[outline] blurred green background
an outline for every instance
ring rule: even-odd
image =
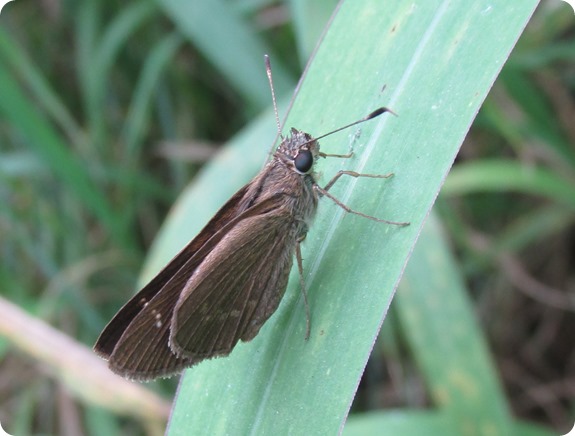
[[[318,39],[337,2],[251,0],[195,2],[195,25],[184,29],[178,23],[177,2],[17,0],[4,8],[0,17],[0,296],[7,301],[0,306],[3,337],[0,341],[0,423],[12,434],[161,434],[176,380],[163,381],[141,387],[154,390],[164,401],[118,382],[94,363],[81,344],[91,347],[104,325],[134,291],[146,255],[173,202],[201,168],[227,141],[272,105],[261,55],[268,53],[272,58],[276,91],[280,100],[289,98]],[[542,0],[470,130],[435,208],[440,243],[456,255],[457,273],[462,276],[514,416],[566,434],[575,418],[575,267],[575,20],[572,8],[561,1]],[[410,334],[409,316],[392,306],[352,406],[352,416],[380,409],[423,408],[433,403],[406,339]],[[75,356],[90,384],[65,370]],[[63,348],[40,350],[39,342]],[[143,401],[135,406],[122,406],[122,402]]]

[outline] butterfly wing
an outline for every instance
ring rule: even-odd
[[[261,327],[276,309],[286,289],[297,239],[302,223],[295,220],[282,201],[275,209],[241,220],[208,255],[187,284],[180,297],[175,309],[171,327],[170,346],[180,356],[195,360],[228,355],[240,339],[247,341],[255,337]]]
[[[177,297],[181,289],[177,284],[169,282],[148,304],[145,308],[141,310],[123,332],[114,349],[108,359],[108,366],[114,372],[127,378],[135,380],[149,380],[154,378],[171,376],[194,364],[195,360],[184,357],[180,357],[173,353],[168,344],[170,333],[170,320]]]
[[[129,378],[143,380],[172,375],[199,361],[174,354],[168,344],[170,324],[174,309],[182,291],[198,266],[202,264],[205,258],[238,223],[245,219],[276,207],[278,198],[272,197],[255,204],[237,217],[221,214],[222,210],[230,211],[224,206],[200,234],[162,270],[157,277],[125,305],[104,330],[95,346],[95,350],[103,357],[108,359],[110,368],[115,372]],[[245,191],[242,190],[231,199],[228,205],[238,211],[240,201]],[[218,229],[217,223],[224,224]]]
[[[189,243],[139,292],[126,303],[104,329],[93,348],[103,358],[109,358],[124,331],[132,321],[142,310],[147,302],[151,301],[155,296],[176,273],[180,271],[189,259],[232,219],[240,214],[239,208],[245,195],[249,188],[250,183],[238,191],[215,215],[198,235]]]

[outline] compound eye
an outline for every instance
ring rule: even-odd
[[[294,159],[294,165],[297,171],[303,174],[308,173],[311,169],[313,165],[313,156],[311,151],[307,150],[300,150]]]

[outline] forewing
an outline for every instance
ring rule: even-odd
[[[109,368],[114,372],[124,377],[135,380],[150,380],[159,377],[167,377],[176,374],[195,363],[193,359],[176,356],[168,346],[169,334],[169,324],[159,330],[153,324],[142,328],[149,328],[149,334],[135,334],[133,330],[123,337],[124,344],[129,346],[123,347],[121,352],[114,351],[109,359]],[[147,321],[152,320],[148,317]]]
[[[109,357],[108,365],[114,372],[131,379],[140,380],[152,379],[161,376],[168,376],[176,373],[187,367],[192,366],[196,361],[185,357],[179,357],[174,354],[168,345],[170,324],[172,313],[183,284],[170,281],[143,309],[133,320],[123,333],[112,353]]]
[[[125,330],[144,307],[146,303],[151,301],[157,293],[164,288],[167,282],[175,276],[185,274],[191,275],[194,269],[189,267],[185,270],[181,270],[199,249],[205,245],[210,239],[228,223],[241,213],[240,205],[249,187],[249,183],[241,189],[222,207],[197,236],[180,251],[145,287],[127,302],[107,325],[96,342],[94,349],[99,355],[105,358],[109,358]],[[175,302],[182,288],[170,287],[171,291],[176,292]]]
[[[235,227],[239,226],[243,221],[275,209],[279,203],[279,194],[261,201],[254,205],[239,216],[232,219],[219,230],[181,265],[179,269],[165,282],[159,292],[155,292],[151,300],[139,299],[143,291],[134,297],[128,304],[136,304],[141,308],[120,333],[119,337],[115,341],[112,351],[107,356],[110,368],[115,372],[129,378],[142,380],[171,375],[202,360],[178,355],[169,347],[170,327],[176,303],[196,269],[201,268],[211,251],[218,249],[219,245]]]
[[[293,259],[298,224],[288,210],[279,203],[276,209],[241,220],[206,258],[187,284],[176,306],[172,322],[170,346],[179,355],[194,359],[228,355],[240,339],[249,340],[255,336],[263,324],[276,309],[285,291]]]

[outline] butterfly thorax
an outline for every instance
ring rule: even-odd
[[[253,181],[250,188],[254,195],[245,197],[254,199],[258,202],[262,201],[266,193],[283,196],[282,207],[289,211],[294,220],[302,225],[301,232],[305,233],[315,214],[318,202],[318,195],[314,188],[315,183],[313,170],[314,164],[319,154],[319,144],[309,134],[292,128],[288,137],[284,138],[265,169]]]

